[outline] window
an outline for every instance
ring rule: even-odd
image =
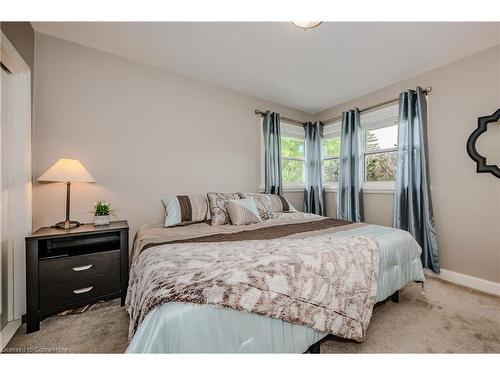
[[[398,124],[398,105],[392,105],[361,115],[361,122],[363,145],[364,170],[365,182],[382,182],[395,181],[396,177],[397,144]]]
[[[303,187],[305,184],[305,130],[301,127],[281,122],[281,147],[282,169],[282,177],[284,186],[298,186]]]
[[[365,187],[388,189],[392,188],[391,184],[396,180],[397,143],[399,112],[398,103],[361,114],[361,146]],[[305,184],[306,171],[305,150],[305,132],[303,127],[281,122],[281,142],[282,176],[284,188],[303,188]],[[341,141],[341,120],[324,126],[323,131],[322,150],[323,156],[322,165],[323,181],[326,188],[337,188],[339,177]],[[264,180],[264,164],[262,164],[262,180]]]
[[[323,129],[323,179],[325,186],[338,184],[339,167],[340,145],[340,135],[341,123],[337,122],[330,125],[325,125]]]

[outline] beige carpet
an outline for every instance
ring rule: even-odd
[[[480,293],[435,279],[429,279],[425,285],[425,295],[421,294],[422,288],[417,284],[411,284],[402,291],[400,303],[384,302],[375,307],[367,338],[363,344],[333,339],[325,341],[321,346],[321,353],[449,353],[487,352],[500,353],[500,298]],[[48,318],[42,322],[40,331],[27,335],[23,324],[7,346],[4,352],[20,352],[121,353],[125,351],[127,346],[128,316],[117,300],[96,305],[82,313]]]

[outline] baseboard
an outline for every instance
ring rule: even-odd
[[[440,275],[426,269],[425,272],[428,276],[439,278],[446,281],[474,289],[491,294],[498,296],[500,296],[500,283],[496,283],[491,281],[452,271],[441,269]]]
[[[14,335],[19,327],[21,326],[21,319],[17,319],[15,320],[7,323],[4,327],[0,332],[0,352],[2,351]]]

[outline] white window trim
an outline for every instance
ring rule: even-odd
[[[377,117],[377,112],[387,113],[393,107],[397,105],[389,105],[380,109],[372,111],[362,117],[370,117],[368,124],[363,125],[362,121],[362,147],[363,169],[363,192],[373,191],[377,193],[386,192],[393,194],[396,181],[366,181],[366,170],[365,165],[366,156],[369,155],[392,152],[399,150],[395,147],[385,148],[383,149],[366,151],[366,132],[370,130],[381,129],[395,125],[383,126],[374,125],[382,120]]]
[[[395,186],[395,181],[389,181],[387,182],[365,182],[363,185],[363,194],[394,194]],[[304,186],[285,186],[282,191],[286,193],[291,192],[304,192],[305,188]],[[338,193],[338,184],[328,184],[330,185],[325,185],[324,190],[327,193]],[[265,187],[262,183],[258,188],[261,193],[265,191]]]
[[[292,192],[290,193],[298,192],[302,192],[302,194],[305,190],[305,186],[300,185],[296,186],[291,186],[287,185],[285,186],[284,186],[282,191],[285,193],[286,193]],[[259,192],[262,193],[265,191],[265,187],[264,185],[260,185],[258,188]]]
[[[265,147],[264,143],[263,122],[262,116],[259,120],[260,135],[261,153],[261,169],[260,178],[261,182],[258,188],[259,192],[265,192]],[[283,192],[303,192],[305,189],[305,178],[303,184],[299,183],[289,184],[291,183],[283,183]],[[305,150],[304,155],[304,159],[298,159],[292,158],[282,157],[282,160],[286,159],[291,160],[299,160],[305,162]],[[284,135],[286,138],[286,131]],[[306,169],[304,173],[307,173]],[[285,122],[282,123],[285,124]]]
[[[305,182],[306,176],[305,176],[307,172],[306,169],[306,162],[305,158],[297,158],[283,157],[282,155],[281,160],[298,161],[304,163],[304,181],[303,183],[295,182],[291,182],[293,183],[283,181],[283,187],[286,188],[300,188],[305,189]]]
[[[334,182],[330,183],[324,183],[325,190],[328,189],[338,189],[338,182]],[[333,160],[339,160],[340,162],[340,154],[339,156],[333,157],[324,157],[322,160],[321,164],[322,174],[323,172],[323,165],[324,161]]]
[[[326,131],[328,134],[328,136],[324,136],[321,143],[322,151],[323,156],[324,154],[324,146],[323,141],[327,139],[337,138],[337,137],[341,138],[341,121],[334,122],[336,123],[329,124],[324,127],[324,134],[326,128],[331,128],[331,131]],[[338,181],[336,182],[324,183],[324,188],[326,192],[338,191]],[[324,161],[329,160],[340,160],[340,153],[339,156],[322,157],[321,166],[322,174],[323,172],[323,165]]]
[[[378,188],[384,190],[388,186],[392,186],[394,187],[395,181],[366,181],[366,170],[365,166],[366,156],[369,155],[379,154],[393,152],[398,151],[397,147],[390,148],[377,150],[365,151],[364,149],[362,154],[363,162],[363,186],[374,186],[376,190]],[[377,187],[381,186],[382,188]]]
[[[363,152],[363,156],[375,154],[384,153],[393,152],[398,150],[397,147],[392,147],[390,148],[381,149],[375,150],[365,151]]]
[[[365,182],[363,185],[363,193],[368,194],[394,194],[395,186],[395,181],[389,181],[387,182]],[[302,186],[287,186],[282,190],[285,192],[303,192],[306,188]],[[324,186],[324,191],[327,193],[338,193],[338,184],[330,184]],[[260,185],[258,188],[260,192],[264,192],[265,188],[265,185]]]
[[[363,193],[368,194],[394,194],[395,186],[395,181],[380,181],[374,182],[364,181],[363,186]],[[264,192],[265,188],[264,179],[265,179],[264,170],[265,166],[264,155],[263,128],[262,123],[262,119],[259,119],[260,124],[261,154],[261,183],[258,187],[259,192]],[[304,185],[300,184],[284,184],[283,189],[284,193],[304,192],[305,188],[305,182]],[[324,184],[324,191],[327,193],[338,193],[338,183]],[[369,151],[367,153],[374,153],[392,151],[393,149]],[[327,157],[322,160],[337,159],[340,157]],[[282,158],[286,160],[291,158]],[[394,150],[398,150],[395,147]]]
[[[292,158],[285,156],[281,156],[281,161],[286,160],[295,161],[299,161],[304,164],[304,181],[303,183],[297,182],[287,182],[283,181],[283,187],[286,188],[300,188],[304,189],[306,185],[306,172],[307,174],[306,167],[306,159],[304,154],[304,158]],[[284,137],[287,138],[294,138],[292,137],[287,137],[285,133]],[[305,148],[305,141],[304,143],[304,150]],[[305,149],[304,152],[305,153]]]
[[[394,194],[395,186],[395,181],[381,181],[379,182],[363,182],[363,194]],[[325,186],[325,193],[338,193],[338,184],[332,184]]]
[[[304,134],[304,138],[300,138],[299,132],[292,131],[288,132],[285,130],[287,126],[287,122],[282,122],[283,126],[282,127],[282,132],[281,137],[302,140],[304,143],[304,158],[296,158],[281,156],[282,161],[285,160],[298,161],[304,163],[304,182],[300,183],[292,183],[283,181],[283,191],[304,191],[307,177],[306,175],[307,171],[306,164],[306,151],[305,132]],[[293,130],[296,125],[288,125]]]

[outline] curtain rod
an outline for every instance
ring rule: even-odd
[[[284,120],[289,123],[291,123],[298,126],[302,126],[306,123],[300,121],[281,116],[280,118]],[[255,110],[255,114],[262,116],[266,115],[264,114],[266,113],[262,111],[257,109]]]
[[[377,108],[385,106],[399,101],[399,98],[395,98],[390,100],[367,107],[360,110],[360,113],[367,112]],[[341,119],[342,119],[342,115],[334,117],[321,121],[324,125],[330,124],[336,122]],[[292,119],[285,117],[280,118],[284,120],[289,123],[299,126],[302,126],[306,123],[304,122]],[[428,94],[432,91],[432,87],[430,86],[422,90],[424,94]],[[266,115],[263,111],[256,109],[255,114],[262,116]]]
[[[368,112],[377,108],[385,106],[399,101],[399,98],[395,98],[384,102],[361,109],[360,108],[360,113]],[[321,122],[325,125],[333,123],[338,121],[342,119],[342,115],[341,115],[327,119]],[[426,95],[429,94],[432,90],[432,86],[430,86],[426,88],[421,91]]]

